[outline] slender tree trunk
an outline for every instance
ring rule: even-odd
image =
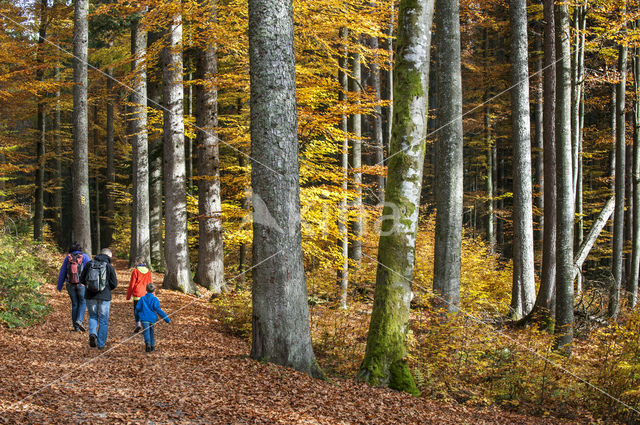
[[[631,268],[628,279],[629,304],[631,308],[635,308],[637,303],[638,293],[638,277],[640,269],[640,48],[636,47],[633,58],[633,73],[634,79],[635,99],[633,113],[634,138],[633,145],[633,183],[632,187],[633,193],[633,226],[632,249],[632,259]],[[636,21],[635,27],[639,27],[639,21]]]
[[[614,209],[615,205],[615,198],[611,197],[605,204],[601,212],[594,222],[590,231],[587,237],[576,250],[574,258],[575,269],[574,270],[574,276],[578,275],[582,266],[602,229],[604,228]]]
[[[94,186],[95,188],[94,193],[95,199],[94,204],[94,225],[93,232],[95,236],[93,246],[96,252],[100,252],[101,246],[101,211],[100,198],[101,194],[100,185],[100,168],[99,163],[94,166]],[[99,136],[98,131],[99,125],[98,108],[97,104],[94,104],[93,109],[93,154],[95,158],[99,158]]]
[[[56,186],[53,197],[55,224],[55,235],[59,246],[62,246],[62,234],[63,224],[62,217],[63,213],[62,202],[62,189],[59,188],[63,185],[62,170],[62,138],[61,129],[62,125],[61,100],[61,90],[59,86],[56,91],[56,98],[54,116],[53,136],[54,140],[54,171]],[[56,64],[56,81],[60,83],[60,69]]]
[[[216,46],[211,43],[197,49],[196,78],[199,82],[195,87],[196,117],[197,132],[196,136],[198,183],[199,233],[198,262],[196,274],[196,282],[217,294],[222,292],[224,288],[224,267],[223,236],[220,184],[219,157],[219,144],[217,132],[218,120],[217,87],[212,81],[217,71],[217,65]],[[202,1],[201,6],[207,7],[207,22],[215,23],[217,19],[217,13],[215,3],[207,6]]]
[[[391,1],[389,4],[389,24],[385,31],[385,37],[381,47],[388,53],[388,70],[383,72],[384,86],[385,88],[383,96],[384,100],[390,101],[389,106],[385,108],[385,125],[383,133],[383,143],[389,153],[392,128],[393,106],[393,71],[394,63],[393,40],[395,5],[395,1]]]
[[[37,166],[35,173],[35,190],[34,227],[34,240],[38,241],[42,241],[43,235],[44,208],[44,195],[45,173],[46,163],[45,159],[46,147],[46,110],[44,101],[45,93],[38,93],[37,118],[37,123],[38,139],[36,148],[37,154],[36,160]],[[48,20],[49,22],[47,0],[41,0],[40,7],[40,21],[37,46],[36,59],[38,66],[36,73],[36,80],[44,83],[45,79],[43,52],[44,44],[47,34]]]
[[[351,282],[355,283],[357,279],[357,274],[362,256],[362,225],[363,221],[362,212],[362,158],[361,153],[362,145],[361,141],[362,133],[362,123],[361,114],[353,113],[349,120],[349,132],[352,137],[350,141],[351,152],[351,159],[350,164],[353,171],[353,190],[356,195],[350,204],[353,215],[350,222],[351,232],[351,237],[349,251],[350,267],[354,267]],[[353,95],[354,108],[359,108],[361,92],[361,59],[359,53],[351,53],[349,57],[349,64],[351,75],[348,80],[349,86],[349,92]]]
[[[426,149],[428,87],[431,32],[434,2],[426,0],[412,1],[400,0],[394,104],[394,119],[389,160],[389,170],[386,186],[387,199],[383,214],[387,219],[383,221],[379,247],[374,304],[369,330],[365,357],[361,366],[358,378],[374,385],[381,385],[418,395],[419,393],[407,363],[407,349],[406,342],[410,310],[411,284],[415,262],[415,249],[424,157]]]
[[[511,307],[517,318],[530,312],[535,302],[534,256],[531,172],[531,152],[529,106],[528,63],[527,23],[526,0],[512,0],[510,4],[511,36],[511,70],[513,87],[512,92],[512,117],[514,152],[513,165],[513,194],[514,203],[513,212],[514,234],[514,262],[512,296]]]
[[[90,210],[88,156],[88,71],[87,67],[88,53],[88,18],[89,0],[75,0],[73,47],[73,65],[74,69],[73,78],[74,83],[73,90],[73,139],[74,161],[72,168],[73,176],[73,239],[79,242],[85,252],[92,253]]]
[[[149,213],[150,235],[150,260],[153,267],[157,269],[164,269],[163,234],[163,146],[162,127],[159,123],[155,125],[148,142],[149,160]],[[152,65],[147,63],[148,70],[147,97],[147,108],[159,110],[163,104],[162,74],[158,63]],[[148,32],[148,48],[154,45],[161,37],[161,32]]]
[[[193,146],[193,139],[186,137],[185,140],[185,159],[186,175],[187,189],[189,194],[193,194],[193,177],[194,173],[193,168],[193,155],[194,151]],[[193,99],[194,95],[193,90],[193,74],[191,71],[193,58],[189,54],[188,59],[189,66],[187,67],[190,71],[188,76],[189,84],[186,91],[187,95],[186,103],[188,116],[192,117],[194,113],[193,108]]]
[[[131,115],[131,126],[133,194],[132,221],[132,233],[129,260],[130,267],[135,266],[136,257],[142,257],[149,262],[150,256],[149,182],[148,146],[147,129],[147,80],[146,61],[147,31],[141,24],[140,18],[136,18],[131,25],[131,50],[133,58],[132,67],[136,80],[134,85],[135,89],[131,95],[132,110]]]
[[[340,287],[340,304],[343,309],[347,309],[347,299],[349,279],[349,260],[348,211],[348,204],[347,197],[349,173],[349,149],[348,126],[348,118],[345,112],[341,115],[340,129],[343,135],[341,143],[341,155],[342,177],[341,189],[343,193],[341,197],[339,208],[340,213],[338,219],[339,247],[342,257],[342,263],[338,273],[338,283]],[[346,45],[348,41],[348,29],[345,27],[340,27],[340,38],[342,41],[342,51],[339,60],[339,69],[338,78],[341,88],[339,95],[339,101],[345,109],[347,108],[348,76],[347,72],[348,62],[348,54]]]
[[[556,316],[556,344],[559,350],[566,355],[571,355],[573,336],[573,304],[574,298],[573,275],[574,270],[573,253],[574,205],[572,179],[571,120],[571,77],[569,12],[567,4],[555,4],[556,46],[556,54],[559,59],[556,63],[556,93],[557,99],[556,120],[555,124],[556,128],[557,208],[557,237],[556,241],[557,265],[556,295],[557,299]]]
[[[536,34],[535,41],[537,55],[536,62],[535,97],[534,115],[535,117],[534,123],[535,131],[534,141],[535,151],[535,159],[534,188],[536,195],[534,200],[537,211],[535,217],[536,227],[534,231],[534,241],[538,247],[543,241],[544,215],[540,213],[544,211],[544,150],[544,137],[543,84],[544,80],[543,67],[543,32],[544,25],[538,23],[536,26],[542,33]]]
[[[188,250],[185,167],[184,130],[184,101],[182,65],[182,20],[181,11],[176,11],[171,18],[168,30],[167,45],[162,52],[164,115],[164,160],[165,218],[165,257],[166,269],[163,287],[189,293],[195,292],[195,287],[192,282]]]
[[[612,270],[613,280],[610,286],[608,313],[609,317],[616,319],[619,312],[619,301],[621,286],[623,278],[623,266],[624,232],[626,153],[625,122],[625,99],[627,56],[627,44],[619,44],[619,61],[618,65],[620,76],[616,96],[616,143],[615,190],[616,206],[614,212],[613,250],[612,257]]]
[[[301,239],[296,95],[293,14],[292,0],[249,0],[249,38],[251,105],[252,180],[254,207],[253,236],[253,285],[252,294],[253,308],[251,357],[291,367],[316,377],[322,376],[322,372],[316,362],[310,336],[306,281],[304,272]]]
[[[436,195],[436,217],[433,289],[437,297],[436,306],[453,312],[458,310],[460,299],[460,277],[463,198],[463,152],[462,103],[459,0],[436,0],[435,24],[436,58],[438,80],[437,85],[439,91],[438,118],[442,126],[437,142],[436,178],[437,182]]]
[[[380,103],[382,99],[381,94],[381,83],[379,66],[376,62],[378,59],[376,53],[370,65],[369,84],[375,97],[374,101],[376,102],[373,113],[370,117],[371,137],[371,141],[375,154],[375,165],[380,166],[384,165],[384,146],[383,137],[382,114],[382,109]],[[377,188],[376,193],[378,206],[384,205],[385,194],[384,190],[385,180],[384,175],[380,174],[376,177]],[[370,37],[370,47],[375,53],[378,49],[378,37]],[[374,1],[371,5],[375,5]]]
[[[103,246],[111,246],[113,239],[114,226],[113,217],[115,213],[115,200],[113,193],[115,182],[114,150],[115,146],[114,119],[114,111],[113,74],[113,70],[110,66],[106,71],[107,75],[106,84],[106,150],[107,158],[105,194],[106,201],[105,210],[105,228],[103,234]]]

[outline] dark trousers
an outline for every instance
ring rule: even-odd
[[[139,301],[134,299],[133,302],[133,307],[134,317],[136,324],[136,326],[139,321],[139,316],[137,312],[136,311],[136,307],[138,302]]]

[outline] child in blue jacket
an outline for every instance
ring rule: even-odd
[[[146,352],[150,352],[155,350],[154,326],[158,315],[168,323],[172,322],[160,306],[160,302],[154,294],[156,288],[153,283],[149,283],[146,287],[147,294],[140,298],[136,306],[136,312],[141,324],[143,331]]]

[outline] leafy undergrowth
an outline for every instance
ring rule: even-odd
[[[141,335],[132,335],[133,322],[131,301],[124,300],[129,274],[125,261],[116,261],[120,285],[113,294],[108,342],[104,352],[89,347],[86,333],[72,332],[68,316],[70,306],[66,293],[56,293],[53,281],[44,286],[52,309],[44,322],[28,328],[0,329],[0,423],[13,424],[67,424],[71,423],[104,424],[135,423],[198,424],[451,424],[559,423],[556,419],[525,416],[487,406],[476,408],[424,399],[343,379],[334,379],[330,382],[314,379],[286,368],[254,361],[247,357],[249,346],[246,340],[226,333],[220,319],[213,316],[216,310],[207,300],[170,291],[158,290],[163,309],[172,317],[172,324],[159,323],[156,328],[156,352],[145,353]],[[154,274],[154,282],[161,282],[162,275]]]
[[[553,336],[534,328],[515,330],[505,326],[511,287],[511,264],[501,262],[481,241],[468,238],[463,239],[462,286],[462,307],[459,313],[445,318],[431,309],[433,295],[428,291],[432,277],[433,239],[433,223],[429,221],[421,228],[418,240],[416,271],[409,337],[409,361],[423,398],[475,408],[498,407],[503,410],[545,417],[564,418],[584,423],[606,420],[627,423],[637,419],[640,408],[640,312],[623,316],[620,324],[582,333],[573,346],[573,356],[568,359],[553,352]],[[330,376],[345,379],[355,377],[364,355],[374,289],[376,262],[363,260],[358,272],[358,284],[351,287],[349,295],[349,308],[345,310],[338,308],[334,269],[314,270],[307,274],[312,338],[316,355],[321,365]],[[226,329],[237,335],[249,338],[251,330],[251,297],[248,291],[216,299],[215,304],[218,318]],[[366,258],[375,257],[376,246],[365,246]]]
[[[0,235],[0,326],[15,327],[28,326],[41,320],[48,311],[45,297],[39,290],[46,279],[55,279],[56,266],[52,259],[59,257],[44,245],[34,243],[26,238],[21,238],[4,235]]]

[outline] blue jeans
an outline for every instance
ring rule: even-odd
[[[97,335],[97,347],[101,348],[105,346],[108,333],[108,328],[110,305],[110,301],[91,299],[87,299],[86,303],[89,315],[88,328],[90,334]]]
[[[151,346],[155,346],[154,330],[154,323],[150,322],[146,322],[144,321],[140,323],[142,324],[142,326],[145,343],[151,345]]]
[[[85,286],[80,284],[74,284],[66,283],[66,288],[72,303],[71,318],[74,329],[77,329],[76,321],[83,323],[86,306],[84,295],[85,295]]]

